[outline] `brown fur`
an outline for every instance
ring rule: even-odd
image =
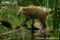
[[[29,7],[22,7],[19,12],[21,13],[27,17],[30,15],[32,15],[32,12],[34,16],[35,14],[37,17],[37,19],[39,19],[42,25],[42,29],[45,29],[47,27],[46,22],[46,21],[48,14],[49,11],[45,11],[47,10],[43,11],[45,10],[40,7],[36,6],[31,7],[27,6]]]

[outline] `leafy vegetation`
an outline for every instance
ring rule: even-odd
[[[55,15],[51,16],[48,17],[47,23],[48,23],[48,27],[49,27],[48,34],[49,34],[49,38],[57,38],[60,37],[60,33],[58,34],[58,31],[56,31],[57,30],[60,29],[60,27],[59,26],[60,24],[59,23],[60,23],[59,19],[60,20],[60,14],[59,14],[60,13],[60,11],[57,12],[57,10],[60,10],[59,8],[60,8],[59,2],[60,3],[60,0],[3,0],[2,1],[0,0],[0,3],[2,3],[3,1],[10,1],[11,2],[12,1],[12,2],[15,1],[16,2],[17,1],[17,5],[15,6],[12,5],[12,6],[8,6],[6,5],[6,6],[0,6],[0,20],[4,20],[5,19],[9,20],[11,23],[12,24],[12,28],[13,30],[12,31],[14,31],[14,32],[12,32],[5,35],[2,35],[2,34],[9,32],[10,30],[7,29],[6,27],[3,26],[3,25],[0,25],[0,40],[31,40],[31,32],[26,32],[25,30],[27,29],[22,29],[18,31],[14,31],[17,28],[17,26],[19,26],[19,28],[21,28],[21,24],[22,24],[22,22],[26,19],[25,16],[21,15],[21,17],[18,18],[18,10],[20,6],[35,5],[37,6],[38,5],[38,6],[45,6],[49,8],[49,7],[53,9],[55,9],[53,14]],[[27,22],[28,27],[31,27],[31,23],[33,22],[30,20]],[[53,39],[53,40],[59,40],[59,39]],[[53,32],[49,31],[52,30]],[[51,39],[48,39],[51,40]],[[59,15],[57,16],[57,15]],[[47,2],[48,1],[48,2]],[[1,5],[1,4],[0,4]],[[58,6],[57,6],[58,5]],[[38,22],[38,21],[37,21]],[[60,31],[59,31],[60,32]],[[2,36],[1,35],[2,35]]]

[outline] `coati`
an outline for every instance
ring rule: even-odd
[[[37,19],[41,22],[42,27],[41,25],[42,29],[46,29],[47,27],[46,21],[48,16],[51,11],[51,9],[49,8],[38,6],[27,6],[25,7],[20,7],[19,10],[18,15],[23,15],[27,18],[26,19],[22,24],[26,24],[26,22],[30,19],[34,19],[32,20]],[[35,26],[35,28],[36,28],[36,27]]]

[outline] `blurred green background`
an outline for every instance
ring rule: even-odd
[[[54,9],[53,15],[54,14],[53,16],[49,16],[47,22],[48,26],[50,30],[53,30],[53,33],[49,31],[49,33],[50,37],[48,38],[59,38],[60,36],[60,30],[59,32],[60,26],[59,27],[60,23],[60,0],[0,0],[0,20],[2,20],[6,19],[10,21],[12,25],[13,30],[12,31],[16,29],[17,25],[20,27],[21,27],[21,23],[26,19],[25,16],[21,15],[20,19],[19,17],[18,19],[18,11],[20,6],[34,5],[39,6],[44,6],[48,8]],[[31,35],[28,35],[31,33],[27,33],[23,30],[20,31],[22,32],[16,31],[11,33],[4,36],[5,35],[1,36],[0,36],[0,40],[31,40]],[[0,35],[6,33],[7,31],[8,33],[8,29],[0,25]],[[32,27],[31,26],[32,21],[30,19],[27,23],[28,27]],[[48,39],[51,40],[60,40],[58,39]],[[23,35],[21,35],[22,33],[25,34],[26,36],[26,37]],[[6,3],[6,1],[8,2],[10,3]],[[58,16],[57,17],[57,15],[58,15]],[[25,33],[24,33],[24,32],[25,32]]]

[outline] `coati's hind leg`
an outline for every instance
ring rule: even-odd
[[[46,29],[47,28],[46,21],[47,20],[40,20],[42,27],[42,29]]]
[[[41,40],[46,40],[47,35],[47,31],[46,28],[47,30],[46,20],[40,19],[41,25],[42,25],[41,28],[42,26],[41,32],[41,36],[40,37],[44,38]]]

